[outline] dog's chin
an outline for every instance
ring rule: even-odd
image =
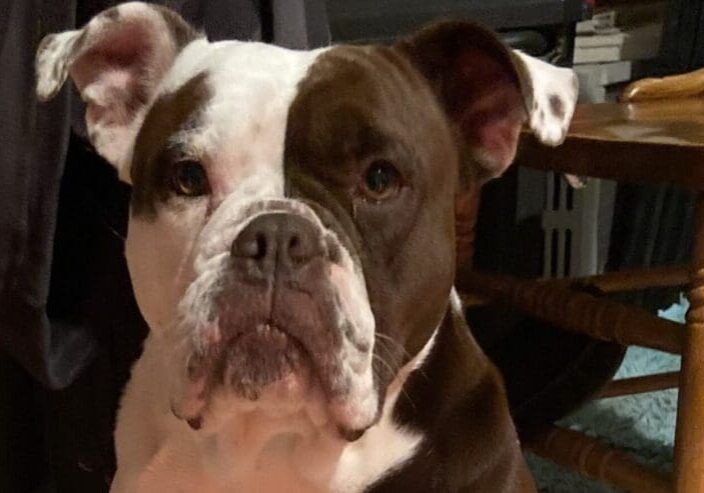
[[[259,324],[254,330],[239,334],[228,346],[222,359],[222,379],[224,387],[239,397],[254,401],[259,400],[264,391],[274,390],[277,395],[286,400],[297,398],[308,390],[312,383],[310,357],[301,343],[284,330],[269,324]]]
[[[332,392],[331,390],[341,378],[330,369],[336,366],[330,354],[311,353],[305,345],[286,330],[271,324],[263,323],[248,331],[222,330],[236,335],[225,341],[219,341],[207,356],[199,358],[196,367],[187,369],[186,388],[180,402],[172,403],[172,409],[177,417],[186,420],[192,428],[199,429],[205,425],[209,416],[255,411],[275,421],[304,413],[316,428],[329,428],[347,441],[357,440],[377,418],[377,400],[375,391],[371,388],[360,397],[360,393]]]

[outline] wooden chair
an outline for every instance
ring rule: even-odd
[[[465,273],[458,284],[466,304],[488,302],[508,305],[542,321],[567,330],[626,345],[640,345],[683,355],[681,372],[634,378],[613,382],[599,394],[603,397],[650,391],[680,386],[675,444],[675,466],[673,476],[669,477],[643,466],[628,456],[578,432],[554,427],[525,444],[527,448],[544,457],[577,470],[587,476],[623,489],[640,493],[659,492],[704,493],[704,69],[688,74],[660,79],[645,79],[626,88],[619,103],[578,105],[566,143],[557,148],[546,148],[526,134],[520,149],[521,163],[532,168],[571,174],[624,181],[672,184],[699,192],[692,265],[609,273],[579,280],[604,292],[626,291],[658,286],[688,285],[691,306],[685,326],[664,320],[640,308],[571,289],[572,280],[531,281],[476,272]],[[459,219],[471,227],[471,215],[466,212]],[[465,209],[471,210],[477,206],[467,199]]]

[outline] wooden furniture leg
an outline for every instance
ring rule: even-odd
[[[655,471],[637,462],[625,453],[607,446],[595,439],[578,432],[553,426],[539,436],[523,444],[529,450],[556,463],[577,471],[584,476],[635,493],[671,493],[670,479],[665,475]]]
[[[669,389],[678,387],[680,378],[680,372],[669,372],[664,373],[614,380],[605,387],[596,397],[600,399],[630,395]]]
[[[700,493],[704,491],[704,195],[700,193],[697,206],[695,242],[692,260],[691,283],[689,297],[691,306],[688,314],[682,354],[682,364],[675,445],[675,491],[679,493]]]

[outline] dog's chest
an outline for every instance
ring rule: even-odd
[[[292,493],[362,493],[379,480],[396,470],[413,456],[422,440],[422,434],[401,429],[385,414],[381,421],[356,442],[345,443],[321,434],[283,434],[270,440],[264,445],[257,443],[257,435],[267,431],[251,429],[234,440],[221,435],[199,440],[188,439],[181,433],[169,437],[141,474],[137,491],[150,493],[173,492],[232,493],[236,492],[277,493],[284,491]]]

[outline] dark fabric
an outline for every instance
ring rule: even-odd
[[[9,352],[39,381],[52,388],[61,388],[70,383],[96,350],[94,342],[85,329],[56,321],[53,325],[48,319],[45,311],[48,296],[52,247],[59,183],[62,174],[68,139],[68,116],[69,94],[65,91],[49,104],[38,105],[34,96],[34,74],[32,61],[37,44],[44,33],[71,27],[74,21],[75,0],[38,1],[11,0],[4,4],[2,11],[6,28],[0,37],[0,100],[4,101],[0,109],[0,267],[0,347]]]
[[[69,83],[51,103],[40,104],[35,101],[33,63],[35,50],[43,35],[82,25],[98,12],[119,2],[103,0],[2,0],[0,7],[0,168],[0,396],[0,491],[93,493],[105,491],[114,471],[112,434],[119,397],[147,330],[135,304],[123,255],[123,238],[126,231],[129,189],[117,181],[114,170],[93,152],[84,140],[83,107]],[[324,0],[175,0],[158,2],[176,9],[214,40],[229,39],[260,40],[294,48],[318,47],[327,44],[329,39]]]
[[[118,181],[114,169],[96,155],[84,141],[74,136],[71,140],[61,185],[52,270],[51,293],[47,309],[50,318],[84,328],[93,335],[97,348],[95,357],[72,384],[60,391],[47,391],[43,409],[49,462],[55,487],[60,491],[99,491],[106,486],[114,467],[112,433],[119,397],[129,375],[129,367],[139,354],[147,329],[134,300],[123,254],[124,237],[127,229],[129,188]]]
[[[659,185],[629,184],[618,184],[615,204],[608,259],[606,270],[611,271],[630,268],[683,264],[690,262],[694,229],[694,218],[696,194],[673,186]],[[680,286],[671,288],[655,288],[637,292],[621,294],[618,298],[626,302],[636,303],[653,311],[664,308],[679,300]]]

